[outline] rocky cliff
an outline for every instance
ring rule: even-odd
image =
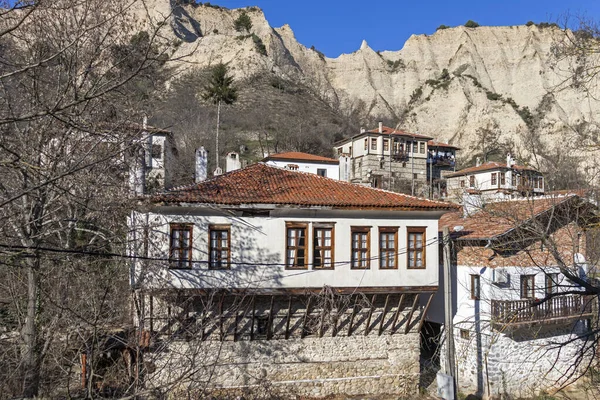
[[[438,31],[431,35],[413,35],[398,52],[375,52],[364,41],[357,51],[331,59],[297,42],[290,26],[271,28],[261,10],[255,7],[231,10],[205,5],[173,5],[175,0],[154,0],[149,9],[153,16],[168,15],[174,39],[182,40],[179,54],[193,53],[188,60],[198,68],[221,62],[228,63],[237,79],[267,72],[306,85],[321,98],[345,110],[361,108],[371,116],[386,116],[395,120],[405,128],[427,134],[462,147],[465,155],[474,153],[486,143],[480,143],[482,128],[487,130],[494,140],[509,145],[518,156],[528,158],[537,146],[545,151],[570,151],[594,143],[599,127],[596,116],[600,108],[600,102],[594,100],[581,88],[565,86],[567,62],[556,64],[551,54],[552,46],[563,38],[563,31],[554,27],[522,26],[466,28],[462,26]],[[234,21],[244,11],[252,18],[251,32],[239,32],[234,29]],[[259,50],[260,42],[264,45],[266,52]]]

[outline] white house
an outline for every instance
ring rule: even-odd
[[[593,297],[586,294],[585,270],[591,260],[584,261],[588,251],[588,227],[593,208],[578,196],[568,194],[488,203],[482,210],[467,216],[460,212],[447,213],[440,221],[440,231],[445,225],[450,229],[454,249],[452,265],[455,354],[459,392],[479,395],[529,397],[543,390],[547,391],[574,380],[589,358],[591,333],[589,320],[593,317]],[[440,311],[443,300],[440,292],[427,318],[441,324],[445,321]]]
[[[509,154],[505,163],[491,162],[480,164],[451,173],[443,175],[447,181],[448,200],[461,202],[465,193],[480,195],[482,200],[492,200],[507,199],[526,196],[544,194],[544,178],[540,172],[531,167],[516,164]]]
[[[325,395],[333,393],[412,395],[418,393],[420,329],[432,297],[438,286],[438,220],[452,205],[362,186],[258,163],[196,184],[149,197],[144,206],[130,216],[131,283],[142,300],[138,322],[140,328],[158,336],[172,331],[188,339],[220,340],[219,354],[227,356],[227,361],[220,360],[211,384],[217,387],[255,387],[261,374],[275,386],[297,394]]]
[[[287,169],[294,171],[306,172],[333,179],[340,180],[340,174],[339,161],[335,159],[299,152],[284,152],[286,153],[281,153],[270,155],[263,159],[263,162],[270,165]]]

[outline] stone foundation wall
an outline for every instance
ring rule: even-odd
[[[585,367],[587,357],[580,358],[585,341],[572,332],[573,325],[565,326],[550,325],[524,328],[512,331],[483,333],[478,336],[471,330],[468,338],[461,338],[458,329],[455,336],[455,342],[458,382],[458,391],[467,394],[498,396],[505,394],[515,397],[531,397],[542,391],[548,391],[570,382],[577,377],[577,366]],[[574,332],[583,332],[583,323],[579,322]],[[444,349],[442,349],[441,365],[444,365]]]
[[[359,335],[348,337],[331,337],[279,340],[267,340],[231,342],[192,342],[176,341],[171,343],[160,354],[148,355],[147,359],[154,358],[155,372],[148,376],[148,381],[156,386],[181,379],[169,393],[184,391],[188,393],[213,393],[222,390],[243,394],[264,395],[269,393],[273,395],[323,397],[334,394],[359,395],[390,395],[411,397],[418,394],[419,372],[419,334],[412,333],[387,336]]]

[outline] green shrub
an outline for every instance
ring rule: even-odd
[[[468,20],[464,25],[465,27],[470,28],[476,28],[480,26],[478,23],[472,20]]]
[[[323,53],[317,49],[316,49],[314,45],[313,45],[309,48],[312,50],[316,52],[320,59],[321,58],[323,61],[325,58],[325,57],[324,53]]]
[[[420,87],[416,88],[411,95],[409,102],[409,104],[413,103],[419,99],[422,96],[423,92],[422,88]]]
[[[260,37],[259,38],[256,34],[252,34],[252,38],[255,45],[255,47],[258,53],[265,56],[267,55],[267,50],[265,46]]]
[[[401,59],[395,60],[397,61],[386,60],[387,65],[391,68],[392,71],[394,71],[400,68],[404,69],[405,67],[404,61]]]
[[[490,100],[495,101],[500,100],[502,97],[502,95],[494,92],[488,91],[486,91],[487,98]]]
[[[436,31],[441,30],[452,28],[451,27],[443,24],[439,26],[436,29]]]
[[[218,29],[214,28],[216,29],[213,29],[213,33],[216,34],[220,33],[219,32]]]
[[[536,24],[532,21],[528,21],[525,25],[529,27],[530,26],[534,25]]]
[[[446,80],[450,79],[449,71],[445,68],[444,68],[440,77],[440,80]]]
[[[252,25],[251,19],[245,11],[242,11],[242,12],[239,16],[234,22],[234,26],[236,30],[236,31],[240,32],[243,30],[247,30],[245,31],[250,32]]]
[[[537,27],[541,29],[553,27],[559,28],[558,24],[555,23],[541,22],[537,24]]]

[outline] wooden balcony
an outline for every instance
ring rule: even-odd
[[[566,295],[553,298],[547,301],[529,299],[523,300],[491,300],[491,313],[492,323],[495,327],[502,326],[512,326],[535,323],[548,323],[590,318],[592,315],[592,306],[593,296],[570,295]]]
[[[404,162],[409,160],[409,153],[401,151],[396,151],[391,154],[392,160],[397,161]]]

